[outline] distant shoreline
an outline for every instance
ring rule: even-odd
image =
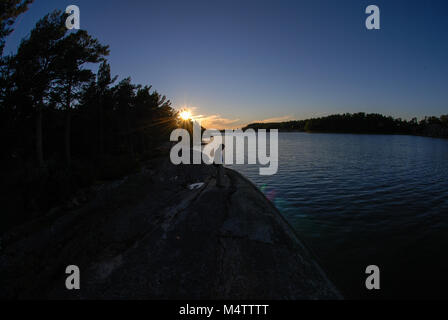
[[[289,130],[278,130],[279,133],[295,133],[316,134],[339,134],[366,135],[377,135],[398,136],[411,136],[427,138],[446,139],[448,139],[448,137],[427,136],[423,135],[402,133],[380,133],[358,132],[341,132],[333,131],[335,132],[329,131],[311,131]]]
[[[443,115],[439,117],[426,117],[419,121],[415,118],[409,120],[376,114],[357,113],[351,114],[336,114],[325,117],[291,121],[286,122],[264,123],[252,123],[243,128],[243,130],[252,129],[258,130],[263,129],[269,130],[276,129],[281,132],[329,133],[338,134],[361,134],[406,135],[439,138],[448,138],[448,115]]]

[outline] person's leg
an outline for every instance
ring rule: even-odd
[[[224,187],[224,169],[222,165],[217,165],[217,180],[216,185],[219,187]]]

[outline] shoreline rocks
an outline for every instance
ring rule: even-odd
[[[174,166],[166,161],[160,161],[141,173],[131,176],[116,187],[99,190],[94,200],[80,207],[31,222],[2,236],[2,250],[0,254],[0,298],[7,299],[253,299],[341,299],[341,295],[280,213],[252,183],[237,172],[226,168],[223,188],[217,188],[213,166]],[[65,288],[65,267],[76,264],[81,270],[81,289],[70,291]],[[194,183],[198,188],[187,188]]]

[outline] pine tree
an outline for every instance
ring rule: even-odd
[[[108,46],[101,45],[98,40],[93,38],[84,30],[80,30],[71,34],[58,43],[58,53],[56,76],[56,85],[55,89],[62,99],[62,104],[65,110],[66,116],[65,139],[65,155],[67,164],[70,169],[71,163],[71,111],[73,102],[78,100],[80,91],[83,84],[87,83],[93,79],[94,75],[90,69],[84,69],[83,66],[87,63],[97,63],[102,61],[109,53]]]
[[[56,62],[59,57],[58,47],[59,43],[64,37],[67,31],[64,25],[64,17],[60,11],[55,11],[40,20],[30,34],[29,38],[22,41],[20,45],[16,56],[12,58],[13,78],[17,95],[28,98],[32,108],[36,110],[36,146],[37,158],[39,166],[43,166],[44,162],[43,156],[42,137],[42,113],[45,105],[45,101],[48,97],[56,71],[57,64]]]
[[[2,56],[5,44],[5,38],[13,31],[11,26],[15,21],[18,16],[26,11],[28,7],[34,0],[2,0],[0,3],[0,57]]]

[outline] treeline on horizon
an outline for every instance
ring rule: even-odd
[[[305,132],[338,133],[382,134],[392,134],[415,135],[444,138],[448,138],[448,115],[443,115],[439,117],[429,116],[419,121],[415,118],[408,120],[386,116],[379,114],[368,114],[360,112],[351,114],[349,113],[332,115],[324,117],[276,123],[254,123],[247,126],[243,129],[277,129],[284,132],[294,131]]]
[[[171,106],[171,102],[148,85],[133,84],[129,77],[119,81],[111,73],[111,67],[105,58],[109,55],[109,47],[102,44],[85,30],[69,30],[65,27],[66,13],[55,11],[43,17],[22,41],[16,53],[8,56],[3,55],[5,39],[12,31],[11,27],[18,16],[26,11],[32,0],[7,0],[0,3],[0,74],[0,141],[2,150],[0,158],[2,213],[0,217],[0,231],[8,225],[20,222],[72,199],[75,192],[96,182],[118,178],[138,170],[142,162],[156,156],[162,152],[172,130],[178,126],[177,113]]]

